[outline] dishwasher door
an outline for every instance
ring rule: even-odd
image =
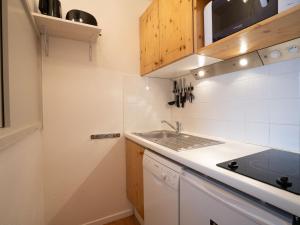
[[[184,172],[180,180],[180,224],[183,225],[292,225],[291,219],[285,215],[282,215],[248,198],[229,189],[221,184],[212,181],[197,174],[186,172]]]
[[[150,157],[149,158],[145,152],[144,159],[144,222],[145,225],[179,225],[179,173],[162,164],[158,161]]]

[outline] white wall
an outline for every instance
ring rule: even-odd
[[[44,120],[43,143],[45,154],[45,193],[46,219],[48,224],[59,225],[73,225],[96,221],[101,224],[102,218],[131,209],[126,194],[124,138],[93,141],[89,140],[90,134],[117,132],[123,133],[124,127],[138,129],[134,119],[141,121],[140,117],[145,118],[145,109],[152,119],[143,122],[155,127],[160,126],[160,119],[155,113],[160,106],[163,114],[170,118],[170,110],[166,107],[167,97],[165,97],[164,104],[160,105],[163,99],[158,99],[156,105],[151,99],[153,95],[166,95],[162,87],[169,89],[169,81],[154,79],[149,82],[150,90],[145,92],[144,86],[145,80],[139,77],[139,41],[138,18],[150,2],[148,0],[104,1],[81,0],[77,1],[63,0],[62,5],[65,13],[68,9],[78,8],[88,11],[95,15],[100,26],[103,30],[103,35],[94,47],[93,61],[89,62],[88,44],[75,41],[54,38],[50,38],[50,57],[43,57],[43,106]],[[149,99],[133,112],[128,104],[140,104],[135,100],[146,94]]]
[[[260,145],[267,146],[299,152],[300,146],[300,59],[294,60],[249,70],[224,75],[198,81],[194,81],[193,77],[188,77],[195,84],[195,89],[194,93],[196,97],[195,102],[183,109],[172,108],[172,120],[182,120],[185,130],[208,135],[221,137]]]
[[[4,150],[0,151],[0,225],[40,225],[44,224],[44,200],[42,170],[42,154],[41,133],[38,131],[28,136],[21,141]]]
[[[40,102],[41,98],[41,65],[39,42],[28,17],[20,0],[8,0],[8,41],[9,69],[9,89],[10,111],[10,127],[0,129],[0,141],[1,145],[0,154],[0,225],[44,225],[44,209],[43,176],[41,132],[39,131],[29,134],[27,134],[36,128],[27,130],[28,127],[37,127],[41,119],[41,106]],[[28,135],[24,137],[24,132]]]
[[[9,85],[9,106],[10,122],[9,127],[0,130],[0,136],[1,136],[19,129],[30,126],[34,124],[41,123],[41,110],[42,106],[41,99],[41,55],[40,42],[30,21],[29,17],[24,8],[21,0],[8,0],[8,4],[8,74],[9,80],[7,85]]]
[[[173,95],[170,91],[172,84],[169,80],[165,79],[155,79],[147,78],[143,79],[138,76],[133,76],[124,78],[124,128],[126,131],[139,132],[149,131],[169,128],[161,125],[161,120],[171,120],[171,107],[167,103],[172,100]]]

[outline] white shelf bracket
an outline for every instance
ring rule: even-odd
[[[93,59],[93,52],[92,45],[93,44],[89,43],[89,60],[92,61]]]

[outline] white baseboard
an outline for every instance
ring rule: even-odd
[[[140,225],[144,225],[144,221],[142,217],[140,215],[136,209],[134,209],[134,215],[140,224]]]
[[[129,210],[125,210],[102,218],[97,219],[93,221],[88,222],[81,225],[104,225],[111,222],[128,217],[134,214],[132,209],[127,209]]]

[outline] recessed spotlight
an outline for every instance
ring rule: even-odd
[[[198,70],[198,75],[201,79],[202,78],[205,76],[205,71],[204,70],[200,70],[199,72]]]
[[[145,83],[145,88],[148,92],[150,89],[149,82],[149,78],[146,78],[145,82],[146,84]]]
[[[241,58],[239,62],[240,66],[242,66],[243,67],[248,65],[248,59],[244,58],[242,58],[242,60]]]
[[[275,50],[271,52],[270,55],[271,58],[276,59],[280,58],[281,54],[282,53],[278,50]]]

